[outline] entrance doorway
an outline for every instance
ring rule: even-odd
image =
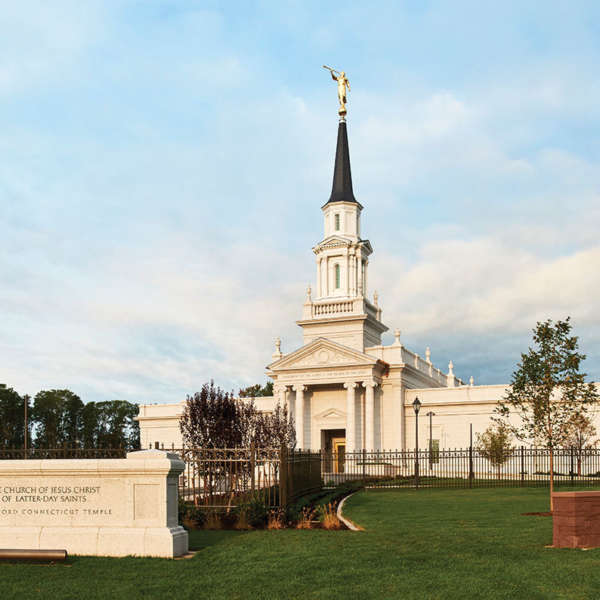
[[[345,438],[333,438],[332,443],[334,459],[334,473],[344,473],[345,455]]]
[[[333,429],[331,430],[321,430],[322,446],[324,459],[324,471],[334,474],[344,473],[345,461],[345,429]]]

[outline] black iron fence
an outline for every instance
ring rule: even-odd
[[[322,488],[321,457],[320,452],[305,452],[289,450],[285,448],[259,448],[255,447],[226,449],[165,448],[161,445],[161,449],[177,454],[185,463],[184,471],[179,479],[179,497],[181,501],[214,510],[229,510],[235,506],[257,501],[271,508],[285,506],[303,495]],[[0,449],[0,460],[45,459],[102,459],[125,458],[127,450],[122,448],[110,449],[87,449],[62,447],[50,449]]]
[[[279,485],[281,462],[279,448],[244,448],[222,449],[193,448],[170,449],[182,458],[185,463],[185,469],[179,480],[179,496],[181,501],[192,503],[197,506],[215,509],[226,509],[258,499],[268,507],[278,506],[280,501]]]
[[[368,488],[461,488],[527,486],[548,486],[550,481],[550,453],[548,449],[517,447],[495,461],[474,448],[408,451],[374,451],[334,452],[326,450],[315,452],[289,450],[285,448],[250,448],[218,449],[168,448],[184,460],[185,469],[179,480],[180,500],[201,507],[222,510],[257,501],[269,507],[285,507],[301,496],[317,490],[324,486],[329,487],[350,481],[363,481]],[[600,449],[561,448],[554,450],[553,467],[555,486],[600,486]],[[35,449],[0,449],[0,459],[125,458],[127,449],[91,449],[71,448]]]
[[[257,448],[252,446],[248,448],[222,449],[197,449],[187,448],[170,450],[180,455],[186,464],[184,472],[180,478],[179,493],[182,501],[206,508],[228,510],[235,506],[257,501],[269,507],[285,507],[300,496],[322,488],[321,465],[321,454],[317,452],[304,452],[289,450],[285,448]]]
[[[323,452],[323,481],[326,486],[337,485],[345,481],[364,480],[369,487],[383,488],[414,487],[444,488],[457,487],[471,488],[475,487],[548,486],[550,482],[550,453],[548,449],[516,447],[499,459],[492,460],[481,453],[475,448],[437,450],[387,451]],[[554,480],[557,487],[561,485],[595,486],[600,484],[600,449],[554,448],[553,464]]]

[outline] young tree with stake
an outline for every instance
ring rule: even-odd
[[[587,416],[582,414],[574,414],[566,425],[566,445],[574,450],[577,458],[577,475],[581,477],[581,472],[582,460],[586,450],[595,447],[598,442],[596,429],[592,423],[591,419]]]
[[[500,472],[501,468],[512,456],[513,447],[510,442],[511,433],[509,427],[504,423],[499,423],[494,426],[489,427],[481,434],[477,434],[477,440],[476,449],[483,458],[487,459],[496,470],[497,479],[500,479]]]
[[[550,464],[550,509],[553,510],[552,493],[554,489],[554,449],[564,445],[567,439],[567,423],[577,415],[585,415],[589,407],[598,401],[598,394],[593,383],[585,383],[586,374],[579,371],[581,363],[586,357],[578,351],[578,337],[571,335],[570,317],[565,320],[537,322],[533,335],[534,347],[523,353],[511,380],[511,386],[496,409],[498,416],[497,421],[505,423],[518,439],[542,444],[549,450]],[[513,413],[518,419],[508,420]]]

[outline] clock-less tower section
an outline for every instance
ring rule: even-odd
[[[297,322],[303,329],[304,345],[320,337],[324,337],[363,352],[366,347],[381,345],[381,334],[389,329],[381,322],[381,308],[367,300],[369,256],[374,252],[369,241],[361,238],[361,214],[363,207],[354,197],[352,183],[346,122],[339,122],[332,192],[328,202],[322,206],[324,222],[324,239],[313,248],[317,265],[317,282],[315,294],[309,289],[303,309],[303,319]]]

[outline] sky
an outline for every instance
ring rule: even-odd
[[[330,194],[337,125],[337,88],[322,64],[345,70],[349,79],[348,130],[355,196],[364,207],[361,232],[375,248],[369,264],[369,293],[378,292],[389,344],[399,327],[404,345],[423,356],[428,345],[435,365],[445,370],[452,359],[457,376],[483,384],[507,384],[538,320],[572,318],[590,380],[600,381],[600,238],[600,3],[578,1],[431,1],[331,3],[312,2],[62,1],[3,2],[0,28],[0,381],[32,396],[42,389],[69,388],[88,401],[123,399],[138,403],[179,402],[210,379],[227,390],[262,382],[278,335],[285,354],[303,345],[299,320],[308,283],[315,283],[316,267],[312,247],[323,238],[322,206]]]

